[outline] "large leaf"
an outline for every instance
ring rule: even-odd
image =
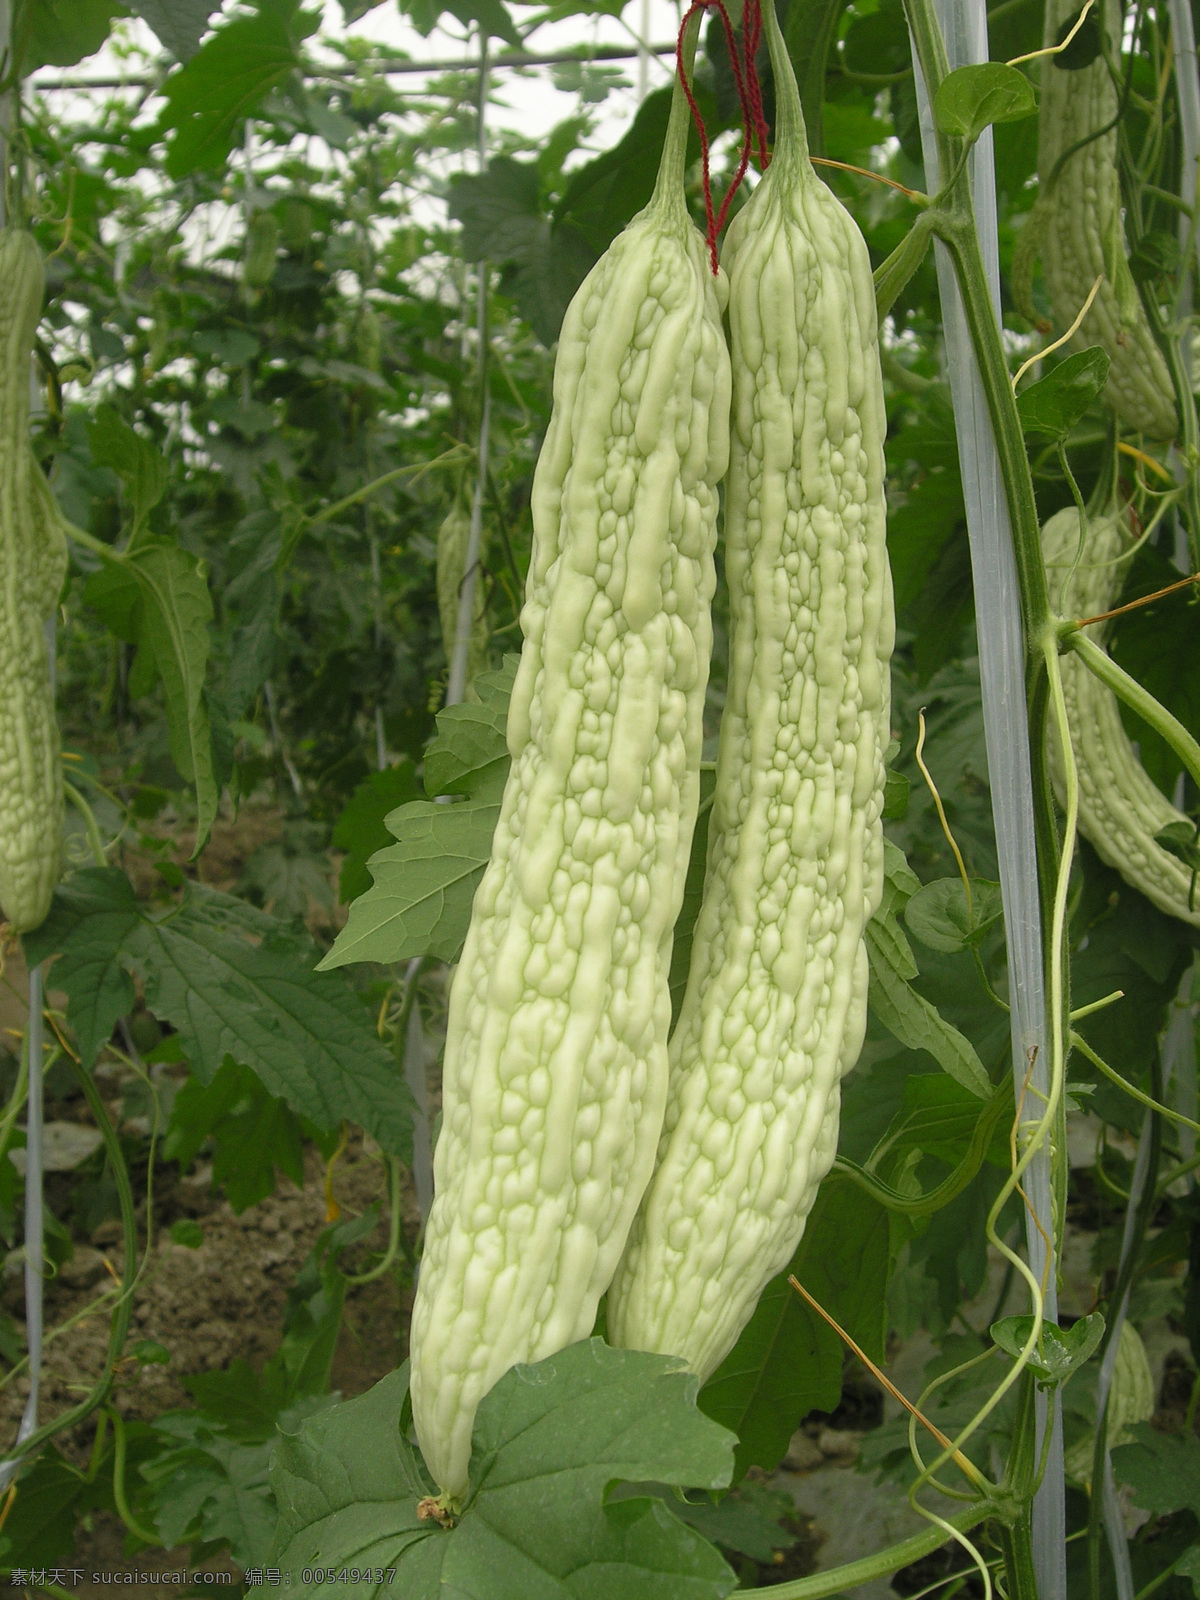
[[[341,902],[350,902],[369,889],[372,880],[365,864],[371,856],[390,842],[384,818],[404,804],[418,797],[419,789],[413,762],[403,757],[397,764],[370,774],[356,789],[337,819],[332,834],[333,847],[346,853],[338,881]]]
[[[569,222],[553,222],[539,204],[539,175],[536,163],[521,163],[506,157],[495,157],[484,174],[458,176],[450,192],[450,215],[463,224],[462,251],[469,260],[487,259],[509,267],[504,286],[515,295],[520,311],[545,345],[556,341],[567,306],[598,255],[580,231]]]
[[[214,768],[212,737],[204,685],[210,642],[208,627],[213,615],[205,564],[177,545],[157,543],[139,546],[126,560],[126,568],[133,573],[142,591],[141,635],[151,649],[164,687],[172,757],[182,776],[194,785],[197,803],[197,826],[193,857],[198,855],[207,839],[217,811],[220,792]]]
[[[219,0],[130,0],[131,8],[149,25],[163,45],[181,62],[186,62],[196,53],[211,16],[220,9]]]
[[[940,131],[963,138],[973,143],[988,125],[1020,120],[1033,114],[1037,105],[1035,93],[1028,79],[1015,67],[999,62],[983,62],[963,66],[949,73],[939,85],[934,102],[935,121]]]
[[[155,670],[163,683],[172,758],[182,777],[194,785],[197,803],[197,827],[193,857],[199,854],[207,839],[219,804],[220,788],[216,772],[209,708],[204,687],[211,642],[208,628],[214,616],[205,563],[172,543],[158,541],[138,543],[124,557],[110,561],[89,579],[83,595],[119,637],[139,647],[130,679],[130,694],[148,693],[153,686]]]
[[[1025,432],[1042,434],[1057,440],[1065,438],[1098,400],[1108,378],[1110,357],[1102,347],[1094,346],[1068,356],[1043,377],[1022,391],[1017,398],[1017,410]]]
[[[113,20],[129,15],[128,8],[118,0],[18,0],[12,11],[12,34],[19,74],[24,75],[46,65],[61,67],[72,66],[101,49],[108,37]]]
[[[347,922],[321,966],[330,968],[354,961],[389,963],[427,954],[450,962],[458,958],[467,932],[474,894],[489,856],[510,762],[505,733],[509,698],[519,657],[508,655],[502,668],[480,675],[475,686],[480,700],[443,709],[437,717],[438,734],[426,751],[424,781],[429,795],[462,795],[466,801],[454,804],[409,803],[386,815],[383,822],[397,842],[378,851],[366,861],[375,883],[355,898]]]
[[[810,1410],[834,1411],[840,1399],[845,1350],[836,1334],[786,1281],[793,1274],[875,1361],[885,1360],[887,1286],[891,1260],[889,1217],[879,1204],[845,1178],[834,1175],[824,1182],[790,1266],[765,1287],[754,1313],[729,1355],[700,1392],[700,1410],[738,1435],[735,1474],[739,1479],[752,1464],[772,1471],[785,1454],[792,1434]]]
[[[1108,644],[1110,654],[1189,729],[1200,727],[1200,608],[1193,603],[1193,591],[1176,592],[1114,620]],[[1122,704],[1120,712],[1131,737],[1137,740],[1141,762],[1165,795],[1172,796],[1181,768],[1180,759],[1159,734]],[[1157,593],[1178,580],[1180,575],[1168,555],[1151,544],[1142,546],[1134,559],[1126,585],[1118,598],[1125,602]]]
[[[443,13],[449,14],[465,27],[475,25],[487,36],[501,38],[514,48],[521,49],[523,41],[502,0],[400,0],[399,9],[409,17],[413,24],[422,35],[429,36]]]
[[[909,980],[918,972],[909,947],[893,918],[875,918],[867,925],[866,940],[870,971],[869,1003],[876,1017],[898,1041],[910,1049],[927,1051],[958,1083],[983,1099],[990,1097],[991,1083],[973,1045],[958,1029],[941,1017],[936,1008],[912,987]]]
[[[999,921],[1003,913],[1000,884],[978,878],[971,881],[971,902],[968,906],[966,889],[960,876],[935,880],[921,887],[907,902],[904,912],[905,922],[915,937],[929,948],[946,953],[954,953],[980,944],[987,931]]]
[[[509,654],[501,668],[481,674],[473,685],[479,700],[444,708],[437,716],[437,735],[425,751],[424,782],[428,796],[459,795],[495,803],[501,799],[508,772],[509,760],[506,731],[509,700],[520,657]]]
[[[1191,932],[1184,923],[1163,914],[1101,862],[1083,840],[1078,853],[1085,883],[1072,922],[1072,1005],[1081,1007],[1120,990],[1122,998],[1076,1023],[1077,1030],[1111,1066],[1145,1090],[1150,1089],[1150,1071],[1169,1006],[1184,972],[1194,957]],[[1142,1108],[1107,1079],[1099,1079],[1092,1105],[1111,1124],[1134,1131],[1141,1127]],[[1080,1061],[1072,1068],[1085,1081],[1096,1077],[1086,1062]]]
[[[1113,1472],[1117,1481],[1129,1486],[1135,1503],[1145,1510],[1161,1515],[1200,1507],[1200,1439],[1180,1433],[1165,1436],[1144,1422],[1133,1426],[1134,1442],[1120,1446],[1112,1451]]]
[[[168,480],[166,461],[160,449],[140,435],[124,421],[114,407],[106,404],[99,407],[87,423],[88,442],[93,462],[98,466],[110,468],[121,477],[132,513],[132,537],[135,542],[142,530],[151,509],[162,499]]]
[[[789,0],[783,26],[785,42],[797,78],[811,154],[825,155],[823,120],[826,74],[829,54],[837,35],[846,0]],[[879,72],[882,68],[877,64],[869,70]]]
[[[397,842],[372,856],[367,864],[374,878],[373,886],[354,901],[346,924],[318,969],[324,971],[352,962],[367,961],[386,964],[426,955],[450,962],[457,960],[466,936],[474,894],[489,858],[500,805],[467,801],[449,805],[418,801],[401,807],[385,820]]]
[[[672,90],[665,88],[646,95],[625,135],[616,145],[592,161],[574,170],[553,213],[556,224],[571,223],[595,254],[599,255],[632,217],[648,203],[657,177],[670,109]],[[707,119],[715,109],[711,93],[696,85],[697,102]],[[689,163],[698,151],[694,132],[689,134]]]
[[[133,1009],[133,973],[140,977],[148,1010],[178,1030],[181,1053],[202,1083],[211,1083],[227,1056],[252,1069],[269,1091],[325,1132],[348,1118],[373,1134],[384,1148],[406,1158],[411,1152],[411,1099],[392,1057],[377,1036],[369,1012],[341,976],[312,971],[313,951],[308,939],[233,897],[191,884],[180,906],[159,914],[137,901],[126,876],[114,868],[77,871],[56,893],[46,922],[25,940],[28,959],[36,963],[58,953],[53,982],[68,994],[68,1016],[86,1066],[91,1066],[119,1018]]]
[[[1040,1386],[1046,1388],[1057,1386],[1082,1367],[1097,1349],[1104,1334],[1105,1323],[1102,1315],[1096,1311],[1077,1321],[1068,1329],[1061,1329],[1053,1323],[1043,1324],[1040,1348],[1035,1345],[1027,1365]],[[994,1323],[989,1331],[996,1345],[1015,1359],[1019,1359],[1032,1332],[1033,1318],[1029,1315],[1015,1315]]]
[[[207,1139],[213,1140],[212,1173],[214,1186],[220,1186],[236,1215],[274,1192],[276,1166],[299,1187],[303,1187],[303,1128],[298,1118],[282,1100],[268,1094],[254,1073],[229,1056],[207,1086],[191,1076],[175,1095],[162,1152],[185,1172]]]
[[[161,91],[166,101],[159,123],[160,132],[172,132],[166,164],[170,177],[180,178],[195,170],[220,168],[233,146],[245,117],[256,110],[270,91],[282,85],[300,65],[295,30],[278,10],[265,8],[253,15],[239,16],[218,30],[180,70],[168,77]],[[316,18],[300,12],[301,27],[310,32],[316,24]]]
[[[366,1395],[317,1416],[279,1443],[271,1479],[281,1514],[274,1558],[297,1579],[311,1567],[384,1568],[385,1578],[340,1586],[348,1596],[386,1595],[389,1567],[405,1600],[437,1600],[452,1593],[463,1600],[643,1600],[719,1600],[734,1587],[734,1576],[713,1549],[670,1514],[661,1500],[640,1497],[604,1502],[613,1481],[653,1481],[714,1489],[729,1483],[733,1439],[694,1408],[695,1381],[673,1358],[613,1349],[592,1338],[530,1367],[514,1367],[483,1400],[475,1421],[470,1490],[461,1516],[448,1531],[416,1516],[424,1485],[414,1451],[401,1430],[408,1368],[388,1376]],[[318,1593],[301,1579],[298,1595]]]

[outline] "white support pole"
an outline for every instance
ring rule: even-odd
[[[1025,686],[1025,656],[1015,559],[999,461],[980,373],[973,351],[957,279],[947,251],[938,242],[935,256],[972,559],[985,733],[1009,958],[1013,1074],[1018,1097],[1026,1083],[1043,1100],[1049,1090],[1043,959]],[[1065,1503],[1061,1403],[1056,1392],[1052,1409],[1040,1389],[1036,1398],[1038,1451],[1051,1428],[1046,1471],[1033,1505],[1033,1552],[1040,1600],[1066,1600]],[[1047,1240],[1054,1240],[1051,1161],[1048,1148],[1030,1163],[1024,1186],[1032,1207],[1026,1230],[1028,1263],[1045,1285],[1045,1318],[1057,1321],[1056,1261],[1047,1259]],[[972,150],[969,169],[982,257],[997,317],[1001,314],[992,130],[988,128]],[[951,68],[988,60],[986,13],[982,0],[934,0]],[[914,48],[914,61],[927,191],[935,193],[940,179],[931,106]]]

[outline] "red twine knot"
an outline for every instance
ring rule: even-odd
[[[701,149],[703,190],[707,223],[706,236],[714,277],[718,271],[717,241],[726,221],[732,201],[745,176],[755,141],[758,147],[760,166],[765,170],[769,162],[767,147],[768,132],[763,110],[761,89],[755,63],[762,36],[761,0],[745,0],[740,47],[724,0],[694,0],[683,18],[677,42],[677,70],[697,131]],[[683,54],[684,35],[692,18],[710,6],[717,10],[723,25],[743,121],[744,139],[738,166],[718,212],[714,211],[711,188],[709,143],[705,124],[684,67]]]

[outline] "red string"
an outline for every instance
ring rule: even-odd
[[[740,49],[724,0],[695,0],[682,20],[677,45],[677,70],[697,131],[701,149],[703,190],[706,216],[706,237],[714,277],[718,270],[717,242],[735,195],[745,176],[756,140],[758,145],[760,165],[765,170],[769,162],[767,147],[767,130],[755,60],[762,36],[761,0],[745,0]],[[718,212],[714,213],[711,188],[709,143],[704,122],[684,67],[683,54],[684,35],[692,18],[710,6],[716,9],[723,25],[744,127],[744,139],[738,166]]]

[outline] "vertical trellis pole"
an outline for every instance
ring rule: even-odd
[[[1016,566],[998,454],[956,275],[945,246],[935,245],[940,299],[963,482],[974,584],[985,733],[1008,947],[1013,1071],[1018,1099],[1027,1081],[1034,1095],[1048,1095],[1050,1065],[1046,1044],[1045,990],[1025,687],[1025,655]],[[1056,1393],[1052,1410],[1040,1390],[1037,1396],[1037,1445],[1041,1449],[1048,1426],[1051,1432],[1047,1469],[1033,1507],[1033,1548],[1040,1600],[1066,1600],[1065,1515],[1061,1406]],[[1027,1216],[1027,1252],[1032,1271],[1045,1282],[1045,1320],[1057,1321],[1051,1157],[1044,1149],[1029,1167],[1025,1186],[1034,1214]],[[970,154],[970,174],[980,245],[996,316],[1001,313],[992,133],[989,127]],[[933,0],[951,68],[988,60],[986,13],[982,0]],[[927,189],[934,193],[940,181],[931,108],[915,49],[913,53]]]
[[[37,1429],[43,1326],[44,1251],[43,1168],[43,973],[40,965],[30,969],[28,980],[28,1015],[25,1038],[25,1061],[27,1078],[24,1246],[24,1273],[26,1329],[30,1389],[17,1434],[18,1444]],[[8,213],[14,90],[10,88],[0,99],[0,227],[9,223]],[[5,76],[11,71],[11,9],[9,0],[0,0],[0,48]],[[55,624],[53,613],[45,624],[48,661],[53,691],[55,664]],[[0,1463],[0,1488],[6,1488],[15,1476],[20,1462],[11,1460]],[[31,414],[40,409],[41,394],[31,368]]]

